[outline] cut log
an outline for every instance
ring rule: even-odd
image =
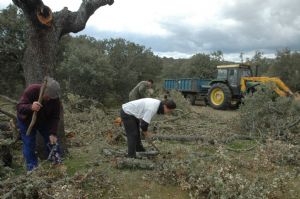
[[[192,136],[176,135],[155,135],[150,139],[154,140],[167,141],[173,141],[186,142],[199,141],[204,142],[205,140],[205,138],[201,136]]]
[[[109,149],[103,149],[103,154],[106,156],[123,157],[125,157],[127,153],[125,151]],[[160,153],[157,151],[146,151],[144,152],[136,152],[137,159],[138,158],[147,157],[151,157],[156,156]]]
[[[121,169],[136,169],[151,170],[155,169],[155,165],[152,161],[148,160],[141,159],[127,158],[120,158],[116,160],[115,163],[116,168]]]
[[[121,157],[125,157],[126,153],[125,151],[120,151],[119,149],[119,151],[111,149],[103,149],[102,151],[105,156],[110,156]]]

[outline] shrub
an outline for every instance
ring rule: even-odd
[[[255,93],[251,95],[247,95],[243,100],[243,102],[239,110],[240,112],[240,120],[241,128],[252,133],[255,133],[261,137],[264,138],[271,136],[277,139],[296,141],[295,137],[299,136],[299,130],[300,118],[299,114],[300,108],[300,102],[295,100],[290,97],[281,97],[277,96],[271,88],[272,85],[260,86]]]

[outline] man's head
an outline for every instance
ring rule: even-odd
[[[58,82],[52,78],[51,77],[47,77],[47,83],[46,88],[44,94],[44,99],[55,99],[59,98],[60,88],[60,86]]]
[[[173,100],[169,99],[167,99],[163,101],[164,113],[167,114],[165,113],[170,113],[176,108],[176,104]]]
[[[148,79],[150,80],[147,80],[148,86],[148,88],[152,88],[153,83],[154,83],[152,79]]]

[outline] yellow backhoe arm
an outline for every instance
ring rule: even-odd
[[[255,82],[259,82],[264,83],[271,82],[275,83],[276,86],[273,88],[276,93],[281,96],[286,96],[293,95],[293,93],[283,81],[276,77],[242,77],[241,80],[241,91],[244,92],[245,92],[247,88],[246,86],[246,82],[248,81]]]

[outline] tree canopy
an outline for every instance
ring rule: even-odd
[[[67,34],[61,39],[58,49],[54,71],[55,76],[61,84],[65,93],[69,92],[89,98],[96,99],[106,104],[113,104],[126,101],[130,90],[141,80],[150,79],[154,79],[158,87],[162,80],[168,78],[176,78],[193,77],[210,79],[215,77],[216,65],[228,63],[223,57],[222,51],[218,51],[208,54],[202,53],[198,53],[187,59],[161,58],[155,55],[152,51],[144,46],[126,40],[121,38],[100,40],[85,35],[71,36]],[[9,96],[19,96],[25,84],[23,71],[21,65],[25,47],[25,38],[27,25],[22,12],[15,6],[11,5],[0,11],[0,64],[2,77],[0,81],[0,92]],[[259,75],[278,76],[294,91],[300,90],[300,68],[299,61],[300,57],[299,52],[284,49],[278,51],[275,59],[270,59],[263,57],[263,52],[257,51],[251,59],[246,60],[247,63],[259,66]]]

